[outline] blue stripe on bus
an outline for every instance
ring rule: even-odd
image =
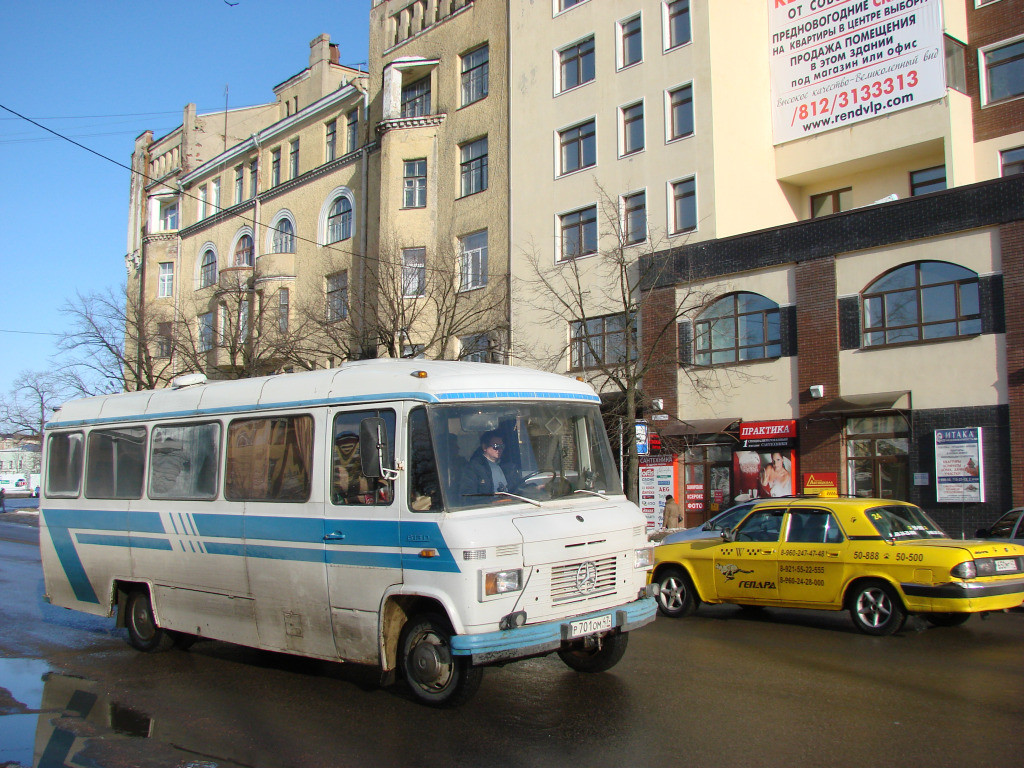
[[[147,537],[127,535],[79,533],[75,538],[81,544],[85,544],[131,548],[150,549],[171,551],[172,547],[169,539],[159,539]]]

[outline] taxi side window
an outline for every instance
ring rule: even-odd
[[[787,542],[794,543],[842,543],[845,538],[835,518],[831,513],[823,511],[793,511],[790,515],[787,537]]]
[[[738,528],[736,534],[736,541],[774,542],[779,540],[783,510],[765,510],[755,512],[749,515]]]

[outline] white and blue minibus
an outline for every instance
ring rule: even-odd
[[[56,605],[116,619],[138,650],[156,651],[206,638],[317,658],[379,665],[385,682],[400,674],[420,701],[435,705],[460,704],[476,692],[484,666],[556,652],[573,670],[606,671],[622,657],[630,631],[654,620],[656,607],[647,578],[652,556],[641,511],[623,495],[594,390],[576,379],[509,366],[417,360],[366,360],[333,369],[224,382],[208,382],[198,373],[177,378],[170,388],[80,399],[63,405],[46,428],[39,537],[48,601]]]

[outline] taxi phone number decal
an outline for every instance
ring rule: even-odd
[[[824,566],[817,565],[813,566],[803,565],[797,565],[781,564],[779,567],[780,572],[787,573],[787,572],[800,573],[824,573],[825,571]]]

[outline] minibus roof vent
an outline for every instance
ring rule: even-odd
[[[192,373],[178,376],[171,380],[171,388],[176,389],[207,383],[207,377],[202,373]]]

